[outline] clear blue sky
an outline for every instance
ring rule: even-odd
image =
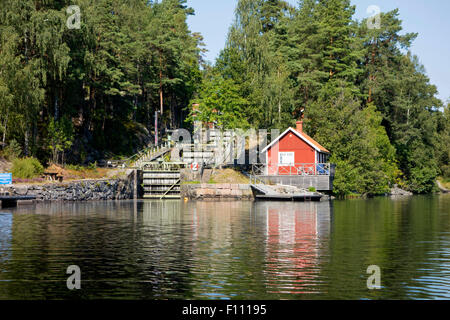
[[[378,5],[383,13],[399,7],[400,13],[400,18],[403,22],[404,32],[416,32],[420,34],[412,46],[412,52],[420,57],[420,62],[424,65],[431,82],[437,86],[439,91],[439,97],[446,102],[450,97],[450,84],[448,78],[450,70],[450,43],[449,39],[450,27],[450,20],[447,16],[450,12],[450,0],[351,0],[356,6],[356,13],[355,18],[360,20],[370,15],[365,12],[370,5]],[[206,56],[212,63],[224,46],[227,34],[234,17],[234,10],[238,0],[188,0],[188,5],[196,10],[195,16],[189,18],[190,29],[194,32],[200,32],[205,38],[206,47],[209,51]],[[297,0],[289,0],[291,4],[296,4]]]

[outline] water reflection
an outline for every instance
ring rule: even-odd
[[[12,231],[12,214],[8,212],[3,211],[3,213],[0,209],[0,264],[5,261],[9,260],[11,256],[11,251]]]
[[[317,203],[140,201],[132,202],[57,203],[23,207],[0,213],[0,299],[67,299],[78,298],[189,299],[194,298],[217,299],[367,299],[450,298],[450,196],[391,199],[383,198],[367,200],[324,202]],[[66,268],[74,263],[82,269],[82,291],[68,291],[66,287]],[[367,267],[374,264],[382,268],[382,291],[369,291],[366,286]]]
[[[331,217],[331,202],[313,203],[301,203],[294,205],[287,203],[260,202],[256,204],[257,210],[266,213],[266,230],[267,238],[266,257],[267,265],[266,272],[269,285],[272,293],[286,293],[295,294],[314,293],[317,289],[315,285],[320,275],[320,257],[327,256],[326,247],[321,246],[321,242],[329,238]]]

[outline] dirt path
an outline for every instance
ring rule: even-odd
[[[3,158],[0,157],[0,173],[3,173],[8,171],[11,167],[11,163],[7,161]]]

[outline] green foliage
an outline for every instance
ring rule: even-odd
[[[77,0],[82,13],[81,29],[67,30],[65,9],[71,1],[3,0],[0,9],[0,145],[11,145],[18,140],[13,154],[31,155],[63,163],[66,157],[73,161],[93,161],[108,154],[125,155],[148,143],[148,136],[155,132],[153,127],[155,111],[161,111],[159,118],[162,130],[182,126],[186,119],[194,120],[194,113],[186,114],[186,108],[193,103],[201,104],[195,119],[215,123],[224,128],[244,128],[284,129],[305,115],[307,133],[332,151],[332,162],[337,164],[335,184],[337,194],[383,194],[395,182],[417,193],[431,192],[437,175],[450,176],[450,111],[436,98],[437,90],[430,82],[417,58],[408,52],[417,34],[403,32],[398,10],[381,13],[381,29],[368,29],[365,21],[354,21],[355,8],[349,0],[301,0],[295,8],[281,0],[239,0],[225,47],[214,66],[205,65],[202,58],[202,36],[187,29],[187,18],[194,13],[184,0],[143,1],[139,0]]]
[[[87,167],[89,170],[96,170],[98,166],[97,167],[97,162],[95,161],[94,163],[90,163]]]
[[[422,194],[431,193],[435,188],[435,183],[437,175],[437,169],[427,166],[423,166],[419,167],[412,168],[409,181],[408,180],[410,189],[417,193]]]
[[[60,164],[64,164],[64,152],[71,148],[73,144],[74,135],[72,122],[68,118],[64,118],[59,121],[55,121],[51,119],[48,125],[48,146],[51,151],[53,155],[53,162],[58,164],[58,160],[61,160]]]
[[[236,84],[240,96],[247,101],[247,107],[243,117],[250,120],[253,127],[270,128],[275,127],[280,129],[292,124],[291,114],[295,103],[293,90],[287,67],[283,62],[285,57],[276,49],[275,26],[284,19],[286,14],[291,10],[290,6],[284,1],[243,0],[238,2],[235,21],[230,29],[226,47],[221,54],[216,64],[215,71],[225,79],[230,79]]]
[[[308,190],[310,192],[316,192],[316,188],[314,187],[309,187]]]
[[[26,179],[30,179],[41,176],[44,171],[44,169],[40,162],[34,158],[30,157],[28,158],[18,158],[14,159],[11,172],[12,172],[14,178]]]
[[[77,165],[69,164],[64,167],[68,170],[78,171],[82,171],[86,168],[80,165]]]
[[[191,33],[187,25],[187,17],[193,13],[184,0],[143,1],[136,0],[60,1],[3,0],[0,9],[0,142],[8,142],[14,138],[22,145],[24,155],[36,155],[43,159],[64,162],[63,157],[67,156],[73,161],[102,157],[108,151],[118,154],[131,153],[147,142],[141,136],[148,137],[153,130],[153,115],[155,110],[162,110],[161,129],[177,127],[183,122],[183,110],[191,99],[200,78],[201,48],[201,35]],[[66,9],[71,4],[79,5],[81,14],[81,29],[68,29]],[[61,134],[65,129],[64,119],[74,119],[73,135]],[[143,130],[128,130],[130,123]],[[72,139],[74,144],[68,147]],[[58,137],[51,136],[56,132]]]
[[[239,88],[232,80],[218,77],[206,81],[199,93],[198,99],[194,99],[192,102],[200,105],[198,110],[193,110],[188,120],[193,121],[201,121],[207,123],[216,123],[219,128],[224,128],[228,129],[241,128],[245,129],[249,127],[246,116],[244,116],[247,110],[248,104],[247,100],[240,96]]]
[[[247,106],[241,114],[251,127],[284,129],[294,124],[301,116],[305,116],[305,131],[332,152],[331,162],[336,163],[335,193],[340,196],[352,194],[370,195],[385,194],[395,182],[416,193],[423,193],[432,191],[437,174],[446,172],[450,162],[450,145],[448,117],[438,110],[443,104],[436,98],[437,88],[430,84],[423,68],[408,51],[417,34],[403,33],[398,10],[381,14],[381,29],[368,29],[366,21],[357,22],[353,18],[355,8],[349,0],[300,0],[297,8],[292,8],[283,1],[255,0],[239,0],[236,9],[236,18],[230,29],[226,46],[212,70],[207,70],[201,91],[203,100],[198,100],[202,109],[212,110],[207,98],[213,96],[211,79],[226,79],[237,86],[232,95],[234,100],[245,99]],[[214,119],[215,115],[205,111],[206,120]]]
[[[199,181],[185,181],[181,184],[186,185],[197,185],[202,183]]]
[[[438,146],[437,153],[439,164],[441,171],[441,175],[445,178],[450,178],[450,104],[447,104],[442,114],[438,113],[437,112],[438,118],[439,142]]]
[[[20,156],[22,152],[22,148],[18,142],[14,139],[10,141],[9,145],[5,148],[3,153],[5,157],[9,160],[13,160],[19,157],[21,157]]]
[[[307,110],[306,127],[332,154],[331,162],[336,163],[336,178],[334,182],[335,192],[340,196],[344,196],[353,192],[360,194],[374,195],[387,193],[394,182],[397,172],[397,167],[395,161],[395,149],[391,146],[385,130],[381,124],[382,116],[372,104],[364,107],[358,101],[353,98],[351,88],[339,87],[330,84],[324,88],[318,101]]]

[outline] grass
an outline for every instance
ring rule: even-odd
[[[246,176],[239,172],[232,169],[224,169],[220,170],[215,170],[211,176],[208,183],[211,184],[249,184],[250,180]]]
[[[54,164],[49,166],[46,170],[48,172],[55,172],[64,177],[64,180],[72,180],[89,179],[96,180],[94,179],[112,178],[111,169],[101,168],[97,168],[94,164],[86,167],[78,165],[66,165],[64,168]],[[115,172],[113,176],[119,176],[119,172]]]
[[[181,184],[186,185],[194,185],[201,184],[201,182],[199,181],[185,181]]]

